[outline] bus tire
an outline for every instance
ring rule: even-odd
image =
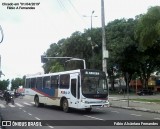
[[[92,109],[93,108],[85,108],[85,111],[88,113],[90,113]]]
[[[62,104],[62,108],[64,112],[68,113],[70,109],[69,110],[68,101],[67,99],[63,99]]]
[[[40,107],[39,98],[37,95],[34,100],[35,104],[36,107]]]

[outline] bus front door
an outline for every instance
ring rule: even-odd
[[[70,82],[71,94],[71,107],[76,108],[78,108],[79,100],[79,91],[80,93],[79,88],[78,74],[72,74],[70,78],[71,80],[70,79],[71,84]]]

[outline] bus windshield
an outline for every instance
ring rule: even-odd
[[[92,71],[92,74],[84,74],[82,77],[82,83],[81,81],[82,87],[82,93],[84,97],[91,98],[106,98],[107,96],[108,89],[107,85],[106,78],[104,75],[100,74],[97,73],[99,72],[95,72],[95,75]]]

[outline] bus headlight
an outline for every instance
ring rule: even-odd
[[[85,100],[81,100],[82,104],[83,103],[89,104],[89,102]]]

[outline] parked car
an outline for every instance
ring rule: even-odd
[[[139,91],[136,93],[139,95],[153,95],[154,93],[154,92],[148,89],[143,89]]]

